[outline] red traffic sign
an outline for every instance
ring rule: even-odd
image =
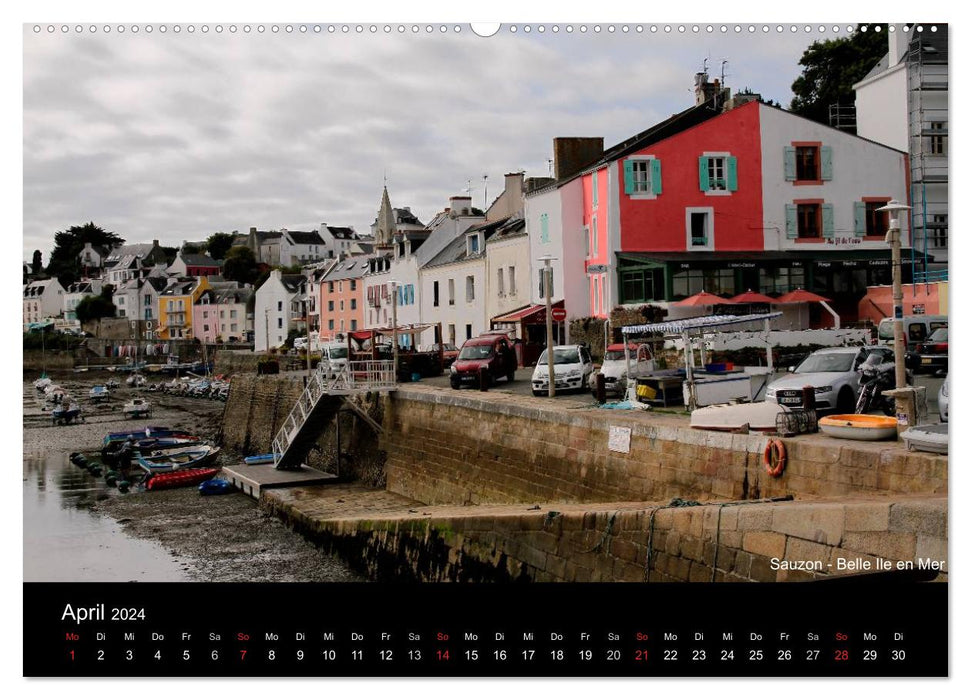
[[[565,308],[553,308],[551,311],[551,315],[553,320],[559,322],[566,320],[567,314]]]

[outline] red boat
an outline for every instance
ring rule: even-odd
[[[202,468],[198,469],[186,469],[151,475],[145,485],[146,490],[156,490],[197,485],[214,477],[220,470],[216,468]]]

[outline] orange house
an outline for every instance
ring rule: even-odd
[[[196,278],[186,277],[173,278],[159,296],[159,326],[158,339],[173,339],[192,338],[193,307],[203,292],[210,288],[207,277]]]
[[[322,341],[332,339],[337,335],[364,328],[364,287],[362,277],[367,268],[366,258],[360,257],[351,257],[335,264],[321,280],[319,309],[320,323],[320,337]]]

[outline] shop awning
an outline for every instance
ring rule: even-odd
[[[530,317],[534,316],[542,312],[545,314],[546,304],[536,304],[534,305],[528,305],[502,315],[494,317],[490,320],[494,323],[510,323],[530,320]],[[562,308],[564,304],[563,299],[552,303],[552,308]]]

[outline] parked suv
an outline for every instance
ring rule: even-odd
[[[582,345],[553,346],[554,372],[555,388],[565,390],[584,390],[588,385],[589,377],[593,374],[594,369],[591,356],[587,347]],[[532,391],[535,396],[540,396],[547,392],[549,387],[549,371],[547,350],[545,348],[538,360],[532,376]]]
[[[878,354],[881,362],[892,362],[894,358],[892,347],[878,346],[825,348],[813,352],[796,367],[790,369],[792,373],[771,383],[766,390],[766,401],[783,405],[798,406],[802,404],[802,388],[808,385],[814,387],[817,410],[850,414],[854,412],[858,396],[860,375],[856,370],[872,354]]]
[[[474,338],[468,339],[463,345],[457,357],[450,367],[450,384],[453,389],[459,389],[464,385],[478,386],[480,373],[486,371],[490,385],[494,384],[499,377],[505,377],[509,383],[514,380],[517,367],[516,354],[505,335],[487,334]]]
[[[604,375],[605,381],[605,394],[610,395],[614,394],[623,396],[626,391],[629,379],[634,379],[654,371],[655,365],[648,346],[644,345],[629,344],[628,349],[630,360],[631,377],[628,377],[628,364],[623,343],[608,345],[600,370],[591,374],[589,381],[591,391],[596,395],[596,381],[598,373]]]

